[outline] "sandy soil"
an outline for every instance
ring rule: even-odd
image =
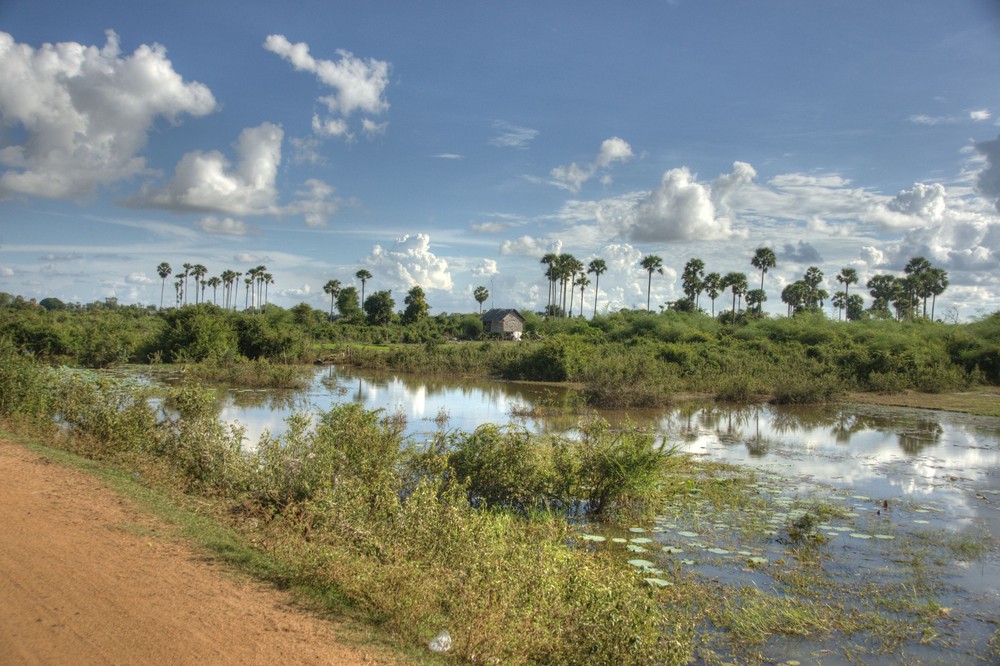
[[[289,606],[289,597],[264,585],[243,581],[181,545],[156,535],[162,527],[85,473],[55,465],[10,442],[0,441],[0,665],[22,664],[367,664],[386,663],[361,649],[338,644],[333,625]]]

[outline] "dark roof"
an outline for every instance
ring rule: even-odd
[[[501,321],[509,315],[513,315],[523,322],[525,321],[524,317],[515,309],[491,309],[482,315],[482,321],[485,323],[496,321]]]

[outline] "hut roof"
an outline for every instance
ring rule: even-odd
[[[501,309],[493,308],[482,315],[482,320],[484,323],[488,323],[496,321],[501,321],[509,315],[513,315],[523,323],[526,319],[515,309]]]

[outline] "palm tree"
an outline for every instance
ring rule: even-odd
[[[184,293],[183,291],[184,304],[188,303],[187,302],[187,279],[190,273],[193,264],[187,263],[182,264],[184,271],[182,275],[184,283]]]
[[[554,268],[558,260],[558,255],[550,252],[545,254],[540,261],[541,264],[546,265],[546,270],[544,274],[548,281],[548,295],[547,312],[552,305],[554,298],[554,287],[556,280],[556,272]]]
[[[168,262],[163,262],[158,265],[157,270],[158,275],[161,277],[161,297],[160,308],[162,311],[163,305],[163,297],[166,278],[173,272]]]
[[[581,293],[581,305],[580,316],[583,317],[584,291],[586,286],[590,284],[590,280],[586,276],[586,274],[582,273],[577,276],[575,281],[575,285],[580,287]]]
[[[217,288],[224,283],[221,278],[216,276],[213,276],[207,280],[207,285],[213,288],[213,304],[217,306]]]
[[[662,275],[664,272],[662,265],[662,258],[656,255],[648,255],[641,260],[640,264],[643,269],[647,271],[648,275],[647,294],[647,313],[650,307],[651,283],[653,272],[657,272]]]
[[[748,284],[746,275],[739,272],[729,272],[722,278],[721,285],[723,289],[728,287],[732,290],[733,298],[732,322],[735,326],[737,309],[737,297],[741,297],[747,290]]]
[[[263,304],[265,307],[268,303],[268,286],[274,283],[274,280],[272,274],[264,272],[262,276],[262,283],[264,291],[263,294]]]
[[[191,274],[194,278],[196,285],[195,293],[196,297],[196,303],[199,302],[199,286],[201,294],[201,300],[203,300],[204,292],[204,287],[201,283],[207,273],[207,269],[204,265],[196,264],[190,267]]]
[[[859,278],[856,270],[845,266],[836,277],[837,282],[844,284],[843,298],[838,300],[841,305],[838,306],[839,318],[842,318],[843,310],[847,305],[848,291],[850,285],[858,282]]]
[[[575,280],[576,274],[584,271],[584,265],[571,254],[566,253],[559,255],[556,265],[557,273],[560,283],[561,299],[560,306],[564,315],[572,310],[572,300],[573,296],[571,292],[572,288],[575,284]],[[571,301],[567,309],[567,300]]]
[[[365,269],[361,269],[356,272],[355,277],[360,280],[362,285],[361,298],[361,303],[363,304],[365,300],[364,295],[366,282],[371,279],[372,279],[373,275],[369,271]]]
[[[722,290],[721,282],[722,278],[720,274],[716,272],[712,272],[705,276],[702,283],[704,289],[711,299],[712,307],[712,317],[715,318],[714,309],[714,301],[720,294]]]
[[[484,286],[480,285],[475,288],[474,293],[474,299],[478,302],[479,306],[479,311],[482,315],[482,305],[489,297],[489,291]]]
[[[932,297],[931,318],[933,321],[936,301],[936,297],[944,292],[949,285],[948,273],[944,269],[938,268],[931,268],[931,275],[930,290]]]
[[[763,246],[756,249],[755,253],[751,261],[752,266],[761,271],[761,284],[760,289],[764,289],[764,274],[771,268],[776,267],[776,256],[773,250]]]
[[[594,312],[593,316],[596,317],[597,307],[597,301],[599,293],[599,281],[600,275],[607,271],[606,263],[603,259],[597,258],[590,261],[588,266],[587,273],[595,273],[595,295]]]
[[[331,299],[330,317],[333,318],[333,310],[336,299],[339,295],[341,290],[341,284],[339,280],[331,279],[324,285],[323,289],[325,293],[330,295]]]

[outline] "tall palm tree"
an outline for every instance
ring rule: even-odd
[[[554,268],[558,260],[558,254],[550,252],[545,254],[541,259],[540,263],[546,266],[546,270],[544,274],[548,281],[548,296],[547,311],[553,305],[554,295],[554,286],[557,279]]]
[[[262,276],[262,282],[264,290],[263,303],[265,307],[268,303],[268,286],[274,283],[274,279],[272,274],[265,272]]]
[[[597,258],[590,261],[588,266],[587,273],[595,273],[595,294],[594,311],[593,316],[596,317],[597,307],[597,301],[599,293],[599,279],[601,274],[605,273],[607,269],[606,263],[603,259]]]
[[[201,300],[204,300],[204,286],[202,283],[204,278],[207,273],[207,269],[204,265],[198,264],[194,264],[190,270],[191,274],[194,278],[196,286],[195,293],[196,303],[199,302],[199,289],[200,291]]]
[[[584,296],[585,287],[590,284],[589,278],[587,278],[585,273],[580,273],[576,278],[574,284],[580,287],[581,295],[581,299],[580,304],[581,306],[580,315],[582,318],[583,314]]]
[[[848,290],[850,285],[858,282],[859,278],[856,270],[845,266],[836,276],[837,282],[844,284],[843,298],[837,300],[843,307],[838,307],[839,317],[842,320],[843,312],[843,308],[847,306]]]
[[[221,278],[217,276],[211,276],[207,281],[207,285],[213,288],[213,305],[217,305],[217,288],[224,283]]]
[[[712,305],[712,317],[715,318],[714,309],[714,301],[720,294],[722,290],[721,282],[722,276],[716,272],[712,272],[705,276],[702,284],[705,291],[710,297]]]
[[[365,269],[361,269],[356,272],[355,277],[360,280],[362,285],[361,298],[362,307],[365,300],[364,295],[366,282],[371,279],[372,279],[373,275],[369,271]]]
[[[187,263],[182,264],[184,271],[182,275],[184,283],[184,289],[183,293],[184,303],[186,306],[187,300],[187,279],[190,273],[193,264]]]
[[[931,268],[931,293],[932,297],[931,318],[933,321],[936,301],[936,297],[944,292],[949,285],[948,273],[944,269],[938,268]]]
[[[157,267],[157,272],[161,279],[161,295],[160,308],[162,311],[163,305],[163,298],[166,278],[173,272],[168,262],[162,262]]]
[[[748,284],[746,275],[739,272],[730,272],[723,277],[721,283],[723,288],[729,287],[733,295],[732,323],[735,326],[737,309],[737,298],[742,296],[747,290]]]
[[[341,283],[339,280],[331,279],[324,285],[323,289],[325,293],[330,295],[331,299],[330,313],[330,317],[333,318],[333,311],[335,302],[341,291]]]
[[[764,289],[764,274],[771,268],[776,267],[776,256],[773,250],[763,246],[756,249],[755,253],[751,261],[752,266],[761,271],[761,284],[760,289]]]
[[[474,293],[474,298],[479,305],[479,311],[482,315],[482,306],[485,301],[489,298],[489,291],[484,286],[480,285],[475,288]]]
[[[662,275],[664,272],[662,265],[662,258],[656,255],[648,255],[641,260],[640,264],[643,269],[647,271],[648,275],[647,292],[647,313],[650,308],[651,286],[652,273],[657,272]]]

